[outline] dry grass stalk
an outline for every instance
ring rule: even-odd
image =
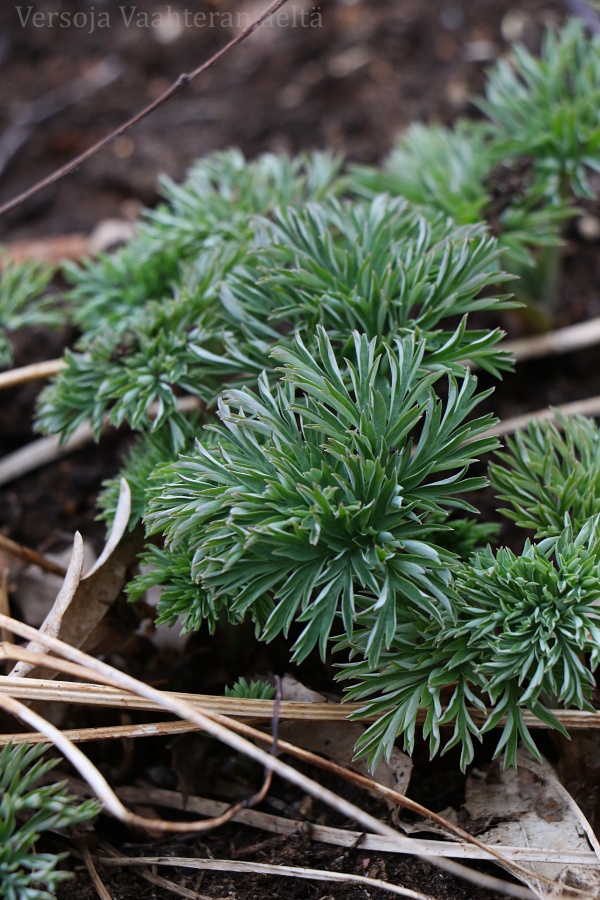
[[[25,680],[5,676],[0,678],[0,692],[26,701],[64,702],[103,707],[154,711],[161,710],[161,706],[148,698],[136,697],[116,686],[108,687],[97,684],[80,684],[33,678]],[[269,721],[273,712],[273,701],[171,692],[162,692],[165,697],[171,697],[212,712],[236,718],[259,721]],[[280,720],[297,721],[343,721],[363,706],[359,703],[311,703],[292,701],[281,701]],[[600,712],[590,712],[579,710],[552,709],[551,711],[568,730],[595,730],[600,728]],[[533,727],[543,729],[548,727],[527,710],[523,710],[523,719],[528,728]],[[58,670],[73,674],[61,659],[49,656],[46,660]],[[484,723],[485,717],[477,710],[473,710],[472,715],[475,723]],[[369,722],[373,718],[365,717],[360,721]],[[0,657],[5,651],[0,646]],[[419,721],[423,724],[424,714]]]

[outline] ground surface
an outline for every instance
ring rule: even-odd
[[[103,218],[133,218],[142,205],[155,203],[157,176],[163,172],[178,180],[195,157],[235,144],[250,156],[268,150],[296,152],[309,147],[328,148],[353,159],[373,162],[385,156],[398,132],[414,119],[449,121],[473,112],[468,98],[481,88],[484,68],[506,50],[506,39],[516,35],[535,48],[544,23],[558,23],[564,10],[560,2],[492,0],[428,0],[329,0],[314,9],[319,27],[266,28],[158,112],[69,177],[0,219],[0,241],[91,231]],[[164,90],[182,72],[191,70],[232,36],[225,28],[186,28],[182,33],[125,23],[133,7],[96,0],[94,28],[88,3],[63,0],[61,10],[81,17],[66,28],[20,22],[28,7],[7,3],[0,9],[0,60],[4,89],[0,96],[0,131],[15,138],[15,122],[27,103],[44,110],[55,95],[73,100],[91,66],[109,58],[124,71],[112,84],[29,129],[25,143],[12,158],[0,141],[0,202],[8,199],[106,134]],[[231,857],[368,874],[428,892],[441,900],[491,897],[416,862],[330,848],[298,838],[276,838],[234,826],[193,841],[148,844],[142,835],[121,832],[104,819],[96,835],[136,854]],[[88,449],[0,490],[0,530],[16,539],[45,550],[60,545],[79,527],[92,542],[101,539],[101,529],[94,522],[94,497],[103,478],[115,471],[122,441],[116,439],[95,450]],[[519,368],[497,391],[494,409],[502,417],[600,392],[598,351],[589,351]],[[160,873],[207,897],[260,898],[379,899],[389,895],[360,888],[261,877],[205,875],[166,870]],[[207,690],[231,674],[231,661],[198,638],[175,664],[139,638],[122,650],[124,664],[168,687]],[[566,323],[600,313],[598,245],[582,243],[573,233],[565,251],[566,280],[556,321]],[[132,751],[101,747],[92,751],[118,781],[176,786],[172,751],[139,746]],[[453,757],[432,768],[420,760],[411,790],[434,808],[460,804],[462,784]],[[0,411],[0,453],[6,453],[28,441],[35,387],[3,393]],[[131,870],[103,869],[101,874],[113,898],[168,896],[164,888],[150,886]],[[32,332],[17,341],[17,364],[55,357],[68,337]],[[76,864],[76,879],[59,894],[71,900],[97,896],[84,867]],[[271,795],[281,802],[296,807],[303,798],[276,782]],[[208,0],[193,6],[219,14],[229,4]],[[312,820],[329,821],[324,810],[311,810]],[[261,661],[264,667],[282,665],[283,656]],[[100,12],[108,14],[111,27],[99,27]],[[150,1],[144,8],[148,13],[165,7]],[[326,672],[314,671],[313,682],[326,681]],[[250,2],[236,7],[248,12],[261,6]],[[374,805],[371,811],[385,818],[386,809]],[[252,776],[240,780],[252,792]]]

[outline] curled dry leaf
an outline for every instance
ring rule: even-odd
[[[555,853],[568,851],[585,852],[596,849],[587,836],[592,831],[580,810],[557,779],[547,761],[541,767],[520,753],[518,769],[504,770],[494,764],[485,772],[475,770],[467,779],[464,809],[472,821],[467,830],[476,832],[478,838],[488,844],[527,848],[545,851],[545,860],[528,864],[537,875],[553,880],[557,885],[556,897],[561,895],[559,884],[581,887],[592,897],[600,897],[600,857],[597,865],[568,867],[554,861]],[[512,873],[530,887],[538,897],[548,897],[547,888],[537,879],[516,871]]]
[[[71,646],[78,648],[89,646],[94,633],[118,597],[125,583],[128,571],[139,548],[140,538],[137,532],[126,534],[131,505],[130,489],[126,481],[122,479],[119,500],[112,528],[104,550],[90,571],[82,579],[83,557],[83,542],[79,533],[75,536],[73,553],[65,579],[52,607],[40,629],[42,633],[59,638]],[[18,662],[11,673],[16,676],[53,677],[56,673],[52,670],[41,669],[24,662]],[[42,646],[29,647],[38,652],[46,652]]]

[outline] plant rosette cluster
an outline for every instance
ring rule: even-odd
[[[365,702],[360,715],[377,716],[357,747],[374,767],[400,734],[411,750],[420,714],[432,752],[459,744],[464,766],[473,758],[474,741],[504,721],[496,751],[513,764],[518,739],[537,752],[522,715],[527,709],[546,724],[561,728],[550,708],[559,703],[588,709],[597,659],[598,428],[579,419],[531,427],[490,468],[491,479],[514,520],[526,530],[520,556],[497,546],[498,526],[480,521],[472,498],[486,483],[480,459],[499,445],[488,433],[494,417],[480,407],[490,392],[477,392],[473,366],[496,378],[511,367],[499,328],[478,328],[473,315],[484,312],[487,321],[514,302],[504,293],[506,282],[524,297],[539,274],[545,279],[575,199],[594,194],[589,173],[600,169],[600,44],[573,21],[559,35],[549,31],[539,60],[522,48],[490,72],[481,123],[461,122],[452,130],[415,124],[381,169],[349,168],[324,153],[289,159],[269,154],[249,163],[235,150],[196,163],[183,186],[164,181],[164,203],[144,215],[135,239],[114,253],[65,270],[79,342],[66,356],[66,367],[41,396],[39,428],[66,437],[87,420],[99,436],[105,421],[131,426],[140,436],[122,467],[133,493],[132,526],[144,518],[148,535],[141,573],[128,588],[133,599],[153,584],[162,586],[158,620],[190,629],[251,620],[261,640],[292,634],[294,659],[333,651],[350,698]],[[116,479],[101,495],[102,514],[110,520],[116,504]],[[182,394],[196,396],[199,411],[189,416],[178,408]],[[585,495],[576,487],[575,470],[589,488]]]

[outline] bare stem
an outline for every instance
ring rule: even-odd
[[[181,74],[173,84],[151,103],[119,127],[72,160],[35,184],[0,207],[0,216],[8,212],[39,192],[66,176],[145,118],[191,83],[201,74],[218,62],[233,49],[248,37],[266,20],[281,8],[288,0],[274,0],[267,9],[214,55],[191,72]]]

